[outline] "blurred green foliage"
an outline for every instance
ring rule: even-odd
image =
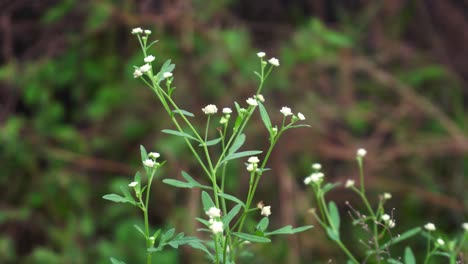
[[[191,21],[181,21],[181,25],[153,23],[143,13],[141,21],[132,1],[97,1],[93,4],[70,0],[63,0],[44,12],[39,21],[44,27],[57,26],[78,10],[87,14],[78,22],[80,31],[64,33],[65,50],[56,56],[24,61],[10,61],[0,67],[0,80],[4,83],[9,96],[16,99],[15,106],[0,126],[0,192],[0,263],[109,263],[109,255],[141,264],[144,256],[133,227],[138,218],[131,208],[110,205],[101,199],[102,195],[128,183],[137,167],[139,143],[161,151],[172,166],[166,173],[176,175],[179,167],[192,167],[182,142],[172,137],[161,135],[160,131],[169,124],[150,92],[132,78],[132,66],[141,61],[136,43],[129,33],[133,25],[148,24],[160,41],[154,49],[158,62],[171,58],[176,64],[176,96],[184,103],[183,107],[194,111],[213,101],[228,107],[234,100],[250,96],[255,78],[252,73],[257,61],[254,37],[248,26],[216,26],[218,15],[230,12],[234,1],[194,1]],[[297,213],[292,219],[311,224],[311,217],[306,214],[308,194],[302,192],[302,179],[307,171],[308,162],[320,161],[328,168],[327,175],[356,175],[352,164],[320,154],[320,142],[353,146],[376,133],[383,138],[380,148],[395,146],[422,147],[434,136],[446,136],[446,131],[437,120],[408,111],[399,114],[394,111],[402,101],[392,89],[382,89],[382,84],[363,74],[357,74],[354,80],[356,96],[353,106],[348,107],[337,100],[342,76],[340,65],[346,52],[362,50],[363,40],[353,32],[333,30],[317,19],[304,17],[299,24],[291,27],[288,39],[278,39],[260,49],[270,49],[281,61],[280,71],[271,77],[265,91],[270,107],[279,107],[288,103],[306,114],[314,128],[298,136],[302,138],[299,155],[285,146],[285,152],[292,157],[280,156],[291,168],[299,205],[292,205]],[[431,155],[416,151],[411,155],[396,158],[397,163],[380,164],[379,175],[373,175],[371,186],[380,191],[390,191],[405,197],[404,201],[396,200],[398,224],[403,229],[423,224],[429,215],[440,222],[441,229],[457,232],[455,227],[467,213],[466,177],[468,173],[467,156],[462,153]],[[466,108],[461,85],[448,72],[447,67],[422,60],[411,65],[391,65],[390,72],[399,80],[405,82],[445,111],[462,130],[466,133]],[[193,223],[186,220],[185,195],[162,185],[155,189],[154,202],[158,212],[151,216],[153,225],[175,225],[194,232]],[[321,263],[331,257],[342,264],[342,257],[335,257],[336,251],[322,234],[315,230],[300,235],[294,247],[299,263]],[[294,260],[290,242],[277,240],[270,248],[254,248],[260,256],[254,263],[283,263]],[[188,261],[181,252],[169,251],[158,254],[158,263],[184,263]],[[453,205],[437,210],[423,203],[440,199],[445,194],[462,203],[462,207]],[[265,182],[263,197],[277,202],[272,208],[284,207],[276,193],[276,181]],[[379,134],[378,119],[384,119],[392,129]],[[358,235],[360,231],[344,222],[344,233]],[[413,192],[406,186],[422,186],[430,192]],[[227,184],[242,187],[242,180],[231,178]],[[259,137],[248,139],[252,142],[263,142],[262,131],[255,131]],[[348,30],[354,25],[344,20],[337,26]],[[203,29],[182,27],[187,23],[203,25]],[[237,168],[230,168],[233,175],[237,175]],[[341,141],[345,131],[348,142]],[[347,193],[340,200],[351,198]],[[383,177],[381,185],[374,183]],[[441,195],[431,199],[431,193]],[[194,264],[201,259],[192,257]]]

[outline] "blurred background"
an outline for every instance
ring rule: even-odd
[[[141,218],[137,209],[104,201],[101,197],[128,183],[140,167],[139,145],[160,153],[168,162],[161,177],[179,178],[182,168],[201,181],[201,174],[182,141],[159,132],[165,128],[173,128],[152,92],[132,77],[133,65],[141,65],[142,58],[136,38],[129,33],[137,25],[152,30],[152,37],[160,40],[151,50],[159,64],[170,58],[177,66],[174,72],[177,98],[183,108],[198,114],[204,105],[232,106],[234,100],[242,102],[255,92],[257,81],[253,71],[258,69],[257,51],[265,51],[268,57],[278,57],[281,64],[270,77],[263,92],[274,122],[282,120],[278,111],[283,105],[304,113],[312,128],[291,130],[284,135],[269,164],[273,170],[263,177],[257,199],[272,205],[271,226],[316,224],[308,210],[313,207],[312,194],[302,182],[311,172],[312,162],[321,162],[328,181],[341,182],[359,177],[354,153],[358,147],[366,148],[365,172],[370,195],[376,202],[380,193],[390,192],[394,195],[387,208],[395,208],[395,234],[430,221],[435,223],[442,237],[451,237],[461,232],[460,224],[468,219],[468,140],[467,136],[468,110],[468,2],[463,0],[350,0],[346,1],[332,0],[221,0],[215,1],[189,0],[98,0],[92,1],[62,0],[2,0],[0,4],[0,263],[109,263],[110,255],[132,263],[143,263],[144,251],[143,241],[133,227]],[[254,263],[345,263],[343,255],[319,227],[297,235],[275,238],[273,245],[251,247],[256,256]],[[151,224],[155,227],[174,226],[190,235],[197,235],[194,217],[201,215],[199,192],[176,189],[158,181],[152,190]],[[342,214],[344,237],[361,236],[361,229],[352,226],[345,200],[359,210],[358,198],[343,187],[329,194],[329,198],[336,200]],[[185,247],[178,251],[168,250],[157,255],[158,263],[205,263],[198,253]],[[257,124],[249,128],[248,141],[252,148],[263,149],[268,142],[264,128],[257,116]],[[230,193],[245,197],[248,180],[241,167],[228,181]],[[417,254],[424,253],[424,238],[409,240]],[[361,244],[345,239],[353,250],[363,252]],[[401,257],[398,247],[393,254]]]

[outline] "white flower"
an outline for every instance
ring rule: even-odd
[[[215,207],[211,207],[207,212],[206,210],[206,213],[211,219],[215,217],[220,217],[221,215],[221,210]]]
[[[280,111],[284,116],[287,116],[292,115],[292,112],[290,108],[288,107],[282,107]]]
[[[255,170],[256,165],[252,164],[254,163],[249,163],[246,168],[247,171],[251,172]]]
[[[357,151],[357,156],[360,157],[364,157],[367,153],[367,151],[363,148],[359,148]]]
[[[216,114],[218,110],[216,106],[217,105],[210,104],[208,105],[204,108],[202,108],[202,110],[206,115],[215,114]]]
[[[257,55],[260,59],[261,58],[265,56],[267,54],[264,52],[258,52]]]
[[[139,27],[135,28],[133,28],[131,32],[133,34],[138,34],[143,33],[143,30]]]
[[[306,119],[304,115],[303,114],[299,112],[297,115],[300,121],[301,120],[302,121]]]
[[[251,106],[257,106],[258,104],[258,102],[253,98],[249,98],[246,100],[247,104],[249,104]]]
[[[134,181],[129,184],[127,185],[130,187],[134,187],[138,185],[138,182]]]
[[[430,223],[428,223],[425,225],[424,226],[425,229],[429,231],[435,231],[436,229],[436,228],[434,224],[429,222]]]
[[[168,78],[173,76],[174,75],[170,72],[164,72],[163,75],[164,78]]]
[[[141,66],[139,70],[144,73],[148,72],[151,68],[151,65],[150,64],[146,64],[142,66]]]
[[[316,170],[320,170],[322,167],[320,163],[314,163],[312,166],[313,169]]]
[[[316,183],[322,180],[324,176],[325,175],[321,172],[314,172],[316,173],[312,173],[309,177],[311,177],[311,181]]]
[[[222,111],[223,113],[224,114],[231,114],[232,112],[231,108],[225,107],[225,109],[224,107]]]
[[[137,69],[136,68],[133,74],[133,77],[136,78],[140,77],[144,74],[143,73],[141,70]]]
[[[145,56],[144,60],[146,63],[150,63],[155,60],[155,57],[152,55],[150,55],[146,57]]]
[[[263,102],[261,103],[265,102],[265,99],[263,95],[261,94],[259,94],[253,97],[255,98],[261,102]]]
[[[148,167],[153,168],[156,163],[151,159],[145,159],[147,160],[143,161],[143,164]]]
[[[440,238],[437,239],[437,244],[441,246],[444,246],[445,244],[444,240]]]
[[[148,35],[151,34],[151,30],[144,30],[144,33]]]
[[[310,183],[311,181],[312,183],[312,178],[313,177],[309,176],[304,179],[304,183],[305,185],[309,185]]]
[[[355,181],[350,179],[348,179],[345,184],[345,188],[350,188],[354,186],[355,185]]]
[[[159,158],[160,157],[160,153],[156,152],[150,152],[148,155],[148,157],[155,159]]]
[[[394,220],[389,220],[388,223],[387,222],[389,228],[394,228],[395,226],[396,225]]]
[[[279,60],[273,57],[274,58],[272,58],[269,60],[267,61],[274,66],[278,67],[280,64],[279,65]]]
[[[381,219],[386,222],[390,220],[392,218],[387,214],[385,214],[381,216]]]
[[[386,191],[383,195],[383,198],[386,200],[388,200],[392,198],[392,194],[387,192]]]
[[[255,164],[260,162],[261,161],[257,158],[259,157],[254,156],[250,156],[252,157],[249,157],[248,162],[251,163],[255,163]]]
[[[462,224],[462,228],[466,231],[464,232],[468,232],[468,222],[466,222]]]
[[[211,225],[210,226],[211,231],[212,229],[213,234],[215,234],[222,233],[223,231],[223,223],[220,221],[212,221]]]
[[[269,217],[267,216],[271,215],[271,206],[264,206],[261,210],[261,215],[263,215]]]

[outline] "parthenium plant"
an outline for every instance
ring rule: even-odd
[[[218,114],[217,105],[210,104],[202,109],[203,117],[206,121],[204,131],[198,131],[192,121],[196,114],[182,109],[172,96],[175,88],[172,84],[174,79],[172,71],[175,67],[170,60],[166,61],[158,71],[154,66],[155,57],[150,54],[150,49],[157,41],[149,42],[151,31],[135,28],[132,32],[138,38],[144,57],[144,65],[135,68],[134,77],[139,79],[153,91],[174,125],[176,129],[166,129],[161,132],[179,137],[184,141],[210,184],[204,185],[182,170],[181,174],[185,181],[164,178],[163,183],[180,188],[198,188],[203,189],[201,197],[203,208],[207,218],[196,218],[196,220],[206,227],[198,230],[208,234],[208,240],[191,236],[187,237],[182,233],[175,235],[175,229],[164,231],[160,229],[153,230],[148,221],[151,184],[163,162],[157,162],[161,154],[154,152],[148,153],[141,145],[141,157],[145,172],[145,181],[138,172],[128,187],[121,187],[123,196],[115,194],[104,195],[104,199],[133,205],[142,211],[145,225],[143,228],[135,226],[136,230],[142,235],[146,243],[147,263],[152,263],[152,255],[168,245],[174,248],[186,244],[203,251],[211,263],[235,263],[248,243],[268,243],[272,235],[292,234],[307,230],[313,226],[304,226],[295,228],[288,226],[272,231],[268,230],[271,207],[255,201],[255,194],[263,174],[270,169],[266,167],[273,149],[281,136],[287,129],[308,126],[297,122],[305,120],[305,116],[300,113],[294,114],[289,107],[284,107],[279,111],[283,116],[281,124],[273,125],[264,104],[265,100],[261,93],[267,78],[275,67],[279,67],[279,59],[273,58],[266,61],[264,52],[257,53],[261,69],[254,74],[259,78],[258,88],[254,95],[241,104],[234,101],[234,110],[228,107],[222,108],[222,114]],[[245,130],[252,116],[257,110],[268,132],[269,146],[265,153],[259,150],[241,150],[246,140]],[[246,197],[242,198],[235,197],[226,188],[227,164],[244,160],[246,168],[245,175],[250,179]],[[246,225],[248,216],[258,221],[254,226]],[[112,258],[112,263],[124,263]],[[133,190],[133,195],[128,189]],[[256,155],[262,155],[261,159]]]
[[[384,203],[393,197],[390,193],[384,193],[379,196],[379,201],[375,209],[370,203],[365,189],[364,172],[364,158],[367,153],[365,149],[358,149],[356,156],[359,169],[359,187],[355,187],[355,181],[351,179],[346,181],[345,187],[351,189],[361,200],[365,209],[364,213],[357,210],[348,202],[345,203],[349,208],[349,214],[353,221],[353,225],[361,227],[367,235],[358,241],[365,250],[358,255],[348,248],[341,239],[340,230],[341,218],[336,204],[332,201],[327,203],[325,197],[327,193],[341,184],[324,183],[324,175],[321,171],[321,165],[317,163],[312,165],[313,173],[304,179],[304,183],[312,188],[315,198],[317,209],[312,209],[312,213],[320,225],[326,232],[329,238],[338,245],[348,258],[348,263],[354,264],[363,263],[389,263],[393,264],[440,263],[440,258],[447,258],[450,264],[462,263],[462,257],[461,253],[462,247],[468,248],[464,243],[468,233],[468,223],[462,223],[463,233],[458,237],[451,240],[444,239],[442,234],[434,234],[436,228],[434,224],[428,223],[421,227],[417,227],[397,235],[392,232],[396,225],[396,221],[394,217],[394,208],[389,212],[385,210]],[[392,255],[391,247],[419,234],[427,238],[427,250],[424,259],[417,262],[410,246],[406,246],[403,257]],[[429,262],[434,258],[437,262]]]

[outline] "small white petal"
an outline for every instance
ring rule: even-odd
[[[148,157],[155,159],[159,158],[160,157],[160,153],[156,152],[150,152],[148,155]]]
[[[143,33],[143,30],[139,27],[135,28],[133,28],[131,32],[133,34],[138,34]]]
[[[429,231],[435,231],[436,229],[436,228],[434,224],[429,222],[430,223],[428,223],[425,225],[424,226],[425,229]]]
[[[303,114],[299,112],[297,115],[300,121],[301,120],[302,121],[306,119],[304,115]]]
[[[260,59],[261,58],[265,56],[267,54],[264,52],[258,52],[257,55]]]
[[[206,213],[210,218],[219,217],[221,217],[221,210],[215,207],[211,207]]]
[[[288,107],[281,107],[283,108],[279,111],[285,116],[293,115],[292,114],[292,112],[290,108]]]
[[[142,66],[138,69],[142,72],[145,73],[149,71],[150,71],[151,67],[151,66],[150,64],[146,64]]]
[[[367,151],[363,148],[359,148],[357,151],[357,156],[360,157],[364,157],[367,153]]]
[[[134,74],[133,72],[133,77],[136,78],[141,77],[143,74],[143,72],[138,69],[135,69]]]
[[[313,169],[316,170],[320,170],[322,167],[320,163],[314,163],[312,166]]]
[[[253,156],[251,157],[249,157],[248,162],[249,163],[258,163],[261,161],[257,158],[259,157]]]
[[[224,113],[222,114],[231,114],[232,112],[231,108],[229,108],[225,107],[227,108],[223,108],[222,112]]]
[[[155,60],[155,57],[152,55],[150,55],[146,57],[145,56],[144,60],[146,63],[150,63]]]
[[[246,100],[247,104],[249,104],[251,106],[258,106],[258,102],[253,98],[249,98]]]
[[[155,162],[151,159],[145,159],[147,160],[143,161],[143,164],[147,167],[153,168],[155,166],[156,162]]]
[[[138,182],[134,181],[135,182],[131,182],[130,184],[127,185],[130,187],[134,187],[138,185]]]
[[[279,60],[273,57],[274,58],[272,58],[269,60],[267,61],[274,66],[278,67],[280,64],[279,65]]]
[[[148,35],[151,34],[151,30],[144,30],[144,33]]]
[[[355,185],[355,181],[350,179],[348,179],[345,184],[346,189],[347,188],[350,188],[354,186]]]
[[[208,105],[204,108],[202,108],[202,110],[206,115],[215,114],[216,114],[218,110],[216,106],[217,105],[210,104]]]
[[[271,206],[264,206],[261,210],[261,215],[263,215],[269,217],[267,216],[271,215]]]

